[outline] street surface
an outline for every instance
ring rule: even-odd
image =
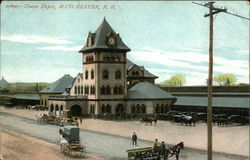
[[[81,130],[80,135],[81,140],[81,144],[85,146],[87,153],[91,154],[108,159],[113,160],[123,160],[127,159],[127,155],[126,150],[131,149],[136,147],[131,146],[131,140],[132,139],[118,136],[114,136],[106,134],[87,131],[85,130]],[[36,121],[25,118],[18,117],[10,114],[0,112],[0,123],[1,129],[5,129],[9,130],[23,134],[55,144],[58,144],[59,136],[58,131],[61,127],[53,125],[43,124],[38,124]],[[180,160],[203,160],[207,159],[206,152],[197,151],[193,150],[187,150],[186,151],[184,147],[184,151],[181,151],[180,156]],[[240,157],[214,153],[212,158],[215,160],[247,160],[247,158]],[[139,140],[137,148],[152,146],[154,142],[143,141]],[[170,160],[174,160],[176,158],[171,156]]]

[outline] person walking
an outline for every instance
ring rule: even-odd
[[[153,147],[155,150],[158,146],[158,139],[155,139],[155,141]]]
[[[164,160],[166,160],[167,156],[166,158],[166,150],[165,143],[166,142],[162,141],[160,147],[160,151],[162,156],[163,155]]]
[[[134,132],[132,136],[132,145],[138,146],[137,145],[137,136],[135,132]]]

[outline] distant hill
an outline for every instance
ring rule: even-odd
[[[35,83],[35,82],[33,83],[9,83],[9,84],[8,88],[10,93],[37,93],[41,90],[49,85],[51,83],[41,82]]]

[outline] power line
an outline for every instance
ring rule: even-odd
[[[250,20],[250,18],[245,17],[240,15],[228,12],[226,7],[222,8],[212,8],[218,11],[219,9],[222,13],[223,12],[230,15],[238,17],[243,19]],[[202,4],[195,2],[191,2],[197,5],[203,6],[204,7],[209,8],[208,4]]]

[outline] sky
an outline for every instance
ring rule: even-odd
[[[131,50],[127,55],[128,59],[139,65],[143,66],[152,73],[160,77],[155,81],[158,83],[170,78],[172,76],[180,73],[186,76],[186,85],[206,85],[206,80],[208,76],[209,21],[209,18],[204,18],[204,14],[209,12],[207,8],[194,4],[190,1],[147,1],[143,2],[139,1],[57,1],[53,2],[45,1],[30,2],[12,1],[2,1],[1,6],[1,55],[0,76],[3,76],[9,82],[54,82],[65,74],[69,74],[74,77],[80,72],[82,72],[82,56],[78,51],[84,46],[89,31],[94,32],[102,22],[104,17],[115,31],[120,34],[123,41]],[[214,19],[214,70],[213,75],[228,73],[235,74],[239,83],[249,83],[249,21],[223,13],[218,13]],[[245,17],[249,17],[249,5],[247,2],[225,1],[217,1],[213,6],[220,7],[226,7],[228,12],[240,15]],[[65,8],[60,8],[63,4]]]

